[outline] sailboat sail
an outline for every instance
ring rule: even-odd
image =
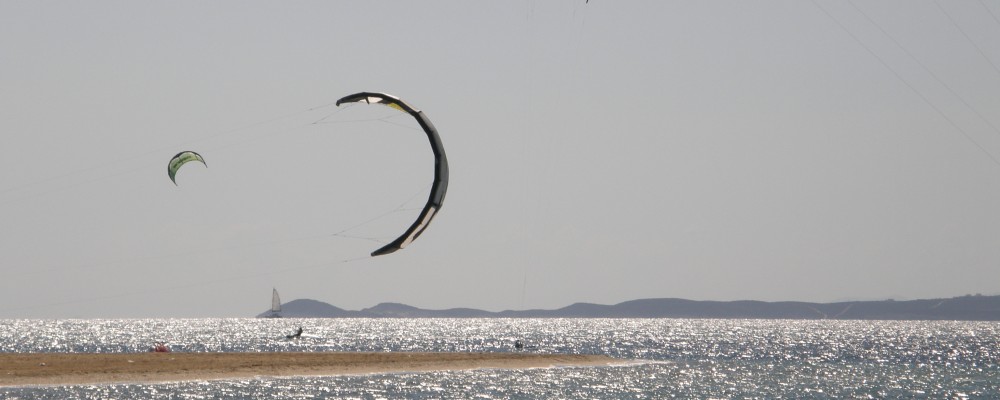
[[[280,312],[281,310],[281,303],[279,295],[276,289],[274,288],[273,287],[272,301],[271,312],[276,313]]]

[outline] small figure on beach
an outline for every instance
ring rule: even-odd
[[[300,326],[294,334],[292,334],[286,335],[286,338],[289,339],[296,339],[300,338],[303,332],[303,328],[301,327]]]
[[[148,352],[153,352],[168,353],[171,351],[169,347],[166,344],[162,342],[156,342],[154,346],[148,350],[150,351]]]

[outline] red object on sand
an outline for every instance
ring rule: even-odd
[[[159,352],[168,353],[172,350],[164,344],[160,343],[157,343],[154,347],[150,349],[150,352]]]

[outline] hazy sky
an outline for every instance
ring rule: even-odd
[[[452,1],[260,2],[254,1],[88,2],[0,1],[0,317],[165,317],[250,316],[267,309],[272,286],[287,300],[308,297],[353,310],[392,300],[426,308],[472,307],[493,310],[560,307],[576,302],[614,303],[641,298],[794,300],[901,299],[1000,293],[1000,2],[996,0],[900,1]],[[451,184],[443,209],[425,234],[403,251],[373,259],[366,255],[405,230],[426,198],[434,163],[425,136],[386,107],[334,107],[337,98],[360,91],[391,92],[423,110],[439,129],[451,164]],[[183,149],[201,152],[209,166],[188,164],[171,184],[165,170],[169,158]]]

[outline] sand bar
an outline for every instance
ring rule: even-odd
[[[556,366],[588,366],[613,364],[616,360],[607,356],[515,353],[344,352],[322,353],[136,353],[114,354],[70,353],[0,353],[0,386],[99,384],[126,382],[157,382],[212,379],[247,378],[261,376],[323,376],[336,375],[500,368],[505,369],[517,369]]]

